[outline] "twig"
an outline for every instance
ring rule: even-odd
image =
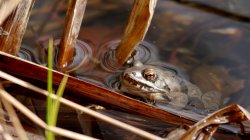
[[[0,123],[0,133],[3,137],[5,140],[14,140],[11,135],[5,132],[3,127]]]
[[[27,108],[13,97],[4,90],[0,88],[0,93],[1,97],[10,103],[23,113],[25,115],[29,118],[35,123],[44,128],[47,130],[54,132],[55,134],[59,134],[59,135],[74,139],[79,139],[84,140],[88,139],[89,140],[95,140],[97,139],[87,136],[77,133],[67,130],[60,128],[55,127],[53,126],[49,126],[36,115]]]
[[[144,38],[146,34],[152,18],[157,1],[158,0],[134,0],[133,8],[132,8],[128,22],[120,44],[117,48],[115,54],[119,64],[122,65],[125,63],[130,56],[134,49]]]
[[[3,99],[5,98],[1,97],[2,102],[9,115],[12,119],[13,125],[15,129],[15,131],[20,139],[21,140],[28,140],[28,138],[23,127],[22,126],[20,122],[14,109],[10,103]],[[3,89],[2,83],[1,85],[0,83],[0,88]]]

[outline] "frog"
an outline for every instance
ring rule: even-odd
[[[152,104],[159,102],[163,102],[168,104],[177,109],[192,108],[202,110],[218,110],[220,103],[220,95],[218,92],[212,91],[203,94],[199,88],[194,84],[193,84],[186,79],[178,75],[173,69],[165,70],[162,69],[153,65],[149,65],[143,64],[139,61],[134,61],[131,67],[129,67],[121,74],[120,79],[121,82],[120,89],[121,92],[129,94],[133,96],[142,98],[146,102]]]

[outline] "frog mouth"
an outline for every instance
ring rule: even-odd
[[[166,92],[165,90],[161,89],[154,85],[155,84],[151,82],[146,80],[142,77],[136,77],[131,74],[125,73],[123,76],[123,83],[129,85],[130,88],[138,89],[142,91],[146,91],[152,93],[162,93]]]

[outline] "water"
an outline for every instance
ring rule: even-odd
[[[119,65],[115,57],[115,50],[118,46],[120,42],[120,40],[116,40],[105,43],[99,47],[101,48],[99,52],[100,54],[101,67],[108,71],[113,72],[119,71],[119,69],[122,70],[124,70],[119,68]],[[134,53],[133,58],[130,58],[127,63],[128,63],[134,60],[131,59],[137,60],[139,60],[143,63],[147,63],[152,62],[157,60],[158,54],[156,47],[151,44],[146,42],[143,42],[138,45],[138,46],[134,51]]]
[[[248,46],[249,42],[250,27],[248,23],[243,23],[232,20],[192,8],[189,8],[172,2],[159,0],[153,21],[145,40],[137,49],[135,59],[140,60],[146,64],[151,64],[163,69],[171,70],[179,75],[195,84],[200,88],[202,92],[207,92],[213,90],[219,91],[223,96],[222,107],[231,104],[239,104],[249,109],[249,95],[250,87],[249,83],[250,78],[249,71],[250,62],[248,61],[250,58],[248,54],[249,50]],[[118,70],[114,57],[114,50],[117,46],[127,19],[131,2],[127,2],[123,1],[123,5],[114,1],[103,3],[93,3],[87,7],[84,23],[78,39],[81,40],[77,49],[73,63],[68,68],[72,75],[104,87],[119,91],[120,74],[128,65],[124,66]],[[63,10],[59,8],[59,12],[54,14],[56,18],[51,18],[52,22],[48,22],[48,25],[43,33],[39,34],[40,38],[36,40],[31,38],[31,28],[28,27],[21,51],[18,56],[46,66],[46,40],[42,46],[34,45],[37,41],[52,35],[56,38],[60,38],[62,28]],[[30,26],[33,26],[35,22],[31,20]],[[100,4],[107,9],[100,9]],[[55,48],[55,59],[58,54]],[[89,39],[91,42],[84,40]]]

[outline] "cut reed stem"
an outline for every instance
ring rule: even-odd
[[[30,13],[34,3],[34,0],[22,0],[18,5],[16,9],[12,14],[8,16],[8,17],[3,23],[1,26],[3,30],[3,31],[7,33],[6,35],[0,35],[0,50],[13,55],[16,55],[20,48],[22,39],[24,34],[26,30],[27,24],[29,19]],[[7,0],[3,1],[5,2]]]
[[[117,60],[120,65],[123,65],[127,60],[130,56],[134,50],[144,38],[146,34],[152,18],[157,1],[158,0],[134,0],[133,8],[132,8],[129,19],[124,32],[123,35],[121,42],[117,48],[115,53]]]
[[[69,2],[65,20],[65,26],[63,36],[61,42],[59,51],[58,66],[60,71],[64,71],[64,68],[68,65],[70,64],[73,59],[74,55],[75,47],[77,39],[80,29],[83,17],[84,14],[87,1],[88,0],[69,0]]]

